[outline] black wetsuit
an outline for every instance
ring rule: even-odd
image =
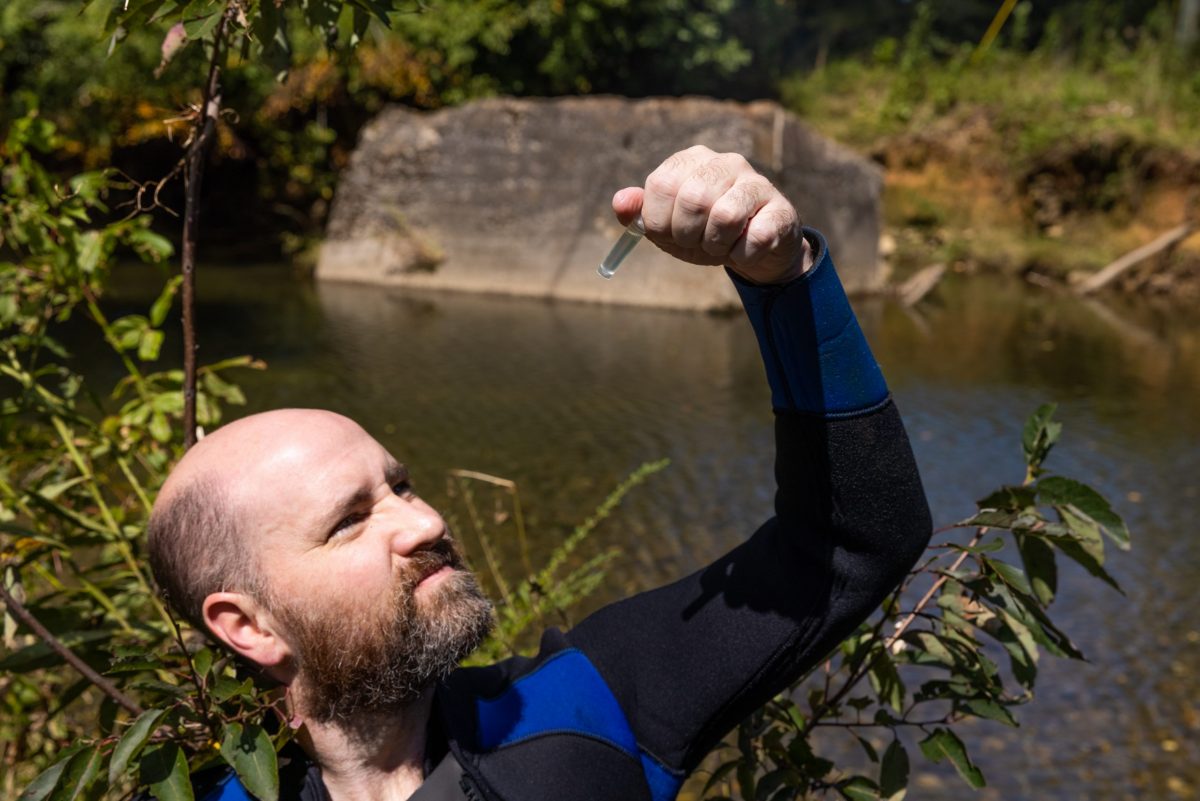
[[[818,263],[806,276],[783,287],[757,287],[733,277],[763,351],[776,415],[776,514],[743,543],[707,567],[673,584],[606,606],[568,632],[546,631],[537,657],[509,659],[488,667],[460,669],[438,686],[427,752],[427,785],[413,797],[419,801],[463,798],[490,801],[667,801],[675,796],[684,778],[737,722],[790,684],[852,632],[902,579],[926,546],[931,527],[926,501],[900,418],[843,293],[821,235],[807,229]],[[281,800],[328,798],[316,767],[294,750],[281,770]],[[245,798],[240,783],[226,776],[197,794],[203,801]]]

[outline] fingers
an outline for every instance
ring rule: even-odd
[[[621,225],[626,226],[632,223],[642,209],[643,197],[643,190],[638,187],[628,187],[617,192],[612,199],[612,207]]]
[[[739,156],[715,156],[706,160],[701,160],[679,186],[675,197],[670,219],[670,231],[675,244],[684,248],[695,248],[701,246],[713,205],[736,184]]]
[[[655,242],[671,240],[671,225],[676,198],[683,183],[701,164],[717,154],[704,146],[694,146],[669,157],[647,177],[641,214],[648,234]]]
[[[645,189],[625,188],[613,197],[613,209],[622,224],[629,224],[640,211],[647,237],[667,253],[694,264],[725,264],[754,281],[771,282],[793,275],[804,248],[799,217],[787,199],[743,157],[734,153],[719,154],[703,146],[696,146],[670,156],[646,178]]]
[[[744,234],[730,248],[727,262],[738,271],[753,279],[772,275],[781,270],[787,270],[796,255],[802,239],[800,221],[794,209],[781,195],[772,199],[754,214]]]
[[[706,254],[723,260],[747,231],[747,227],[756,214],[768,204],[778,193],[766,179],[754,174],[737,182],[713,202],[709,211],[701,246]]]

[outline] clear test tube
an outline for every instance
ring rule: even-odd
[[[606,279],[611,279],[622,262],[642,239],[645,233],[645,227],[640,213],[635,220],[628,226],[599,265],[597,274]]]

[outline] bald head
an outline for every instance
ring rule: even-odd
[[[332,454],[340,453],[349,443],[374,442],[354,421],[332,412],[306,409],[283,409],[247,416],[215,430],[190,449],[171,472],[156,500],[147,531],[152,572],[170,603],[197,628],[204,631],[203,600],[212,593],[236,590],[260,598],[269,586],[261,565],[260,531],[272,526],[272,509],[287,502],[288,492],[321,479],[320,473]]]

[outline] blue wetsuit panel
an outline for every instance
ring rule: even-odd
[[[636,741],[623,712],[608,686],[590,661],[577,649],[569,649],[560,652],[544,662],[533,672],[518,679],[498,697],[477,700],[479,743],[482,750],[491,750],[547,733],[573,733],[602,739],[631,754],[637,753]]]
[[[573,648],[559,652],[545,661],[532,672],[518,679],[500,695],[476,701],[479,746],[482,751],[489,751],[547,734],[574,734],[603,740],[639,760],[655,801],[670,801],[677,793],[683,780],[640,749],[623,711],[604,679],[583,653]]]
[[[226,778],[222,779],[220,783],[201,799],[201,801],[254,801],[253,797],[249,794],[234,774],[230,773]]]
[[[888,399],[888,387],[866,341],[839,280],[823,236],[811,228],[804,233],[815,249],[813,268],[802,276],[782,285],[755,285],[729,271],[760,345],[775,409],[819,414],[828,417],[852,416],[878,407]]]

